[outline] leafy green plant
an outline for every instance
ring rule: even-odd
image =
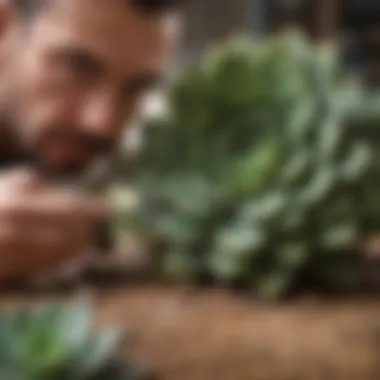
[[[171,278],[193,282],[205,277],[227,284],[241,283],[263,296],[272,297],[279,296],[302,285],[347,291],[356,288],[361,279],[357,244],[380,228],[380,206],[377,193],[380,185],[379,148],[380,101],[378,95],[369,93],[345,69],[340,60],[339,49],[335,44],[314,45],[296,31],[266,39],[237,38],[211,49],[199,64],[185,70],[174,82],[169,92],[169,108],[165,117],[151,121],[147,129],[145,149],[142,154],[136,182],[142,198],[138,214],[140,226],[147,239],[159,243],[161,255],[154,255],[158,271]]]
[[[145,378],[143,372],[131,364],[118,358],[118,352],[124,339],[124,334],[118,328],[109,328],[96,333],[91,330],[92,320],[91,309],[87,306],[63,306],[56,304],[49,304],[34,310],[20,309],[7,313],[3,313],[0,317],[0,378],[8,380],[102,380],[108,378],[116,380],[141,380]]]

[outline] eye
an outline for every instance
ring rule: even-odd
[[[96,69],[96,65],[87,57],[83,55],[76,54],[72,54],[72,55],[67,56],[65,64],[66,64],[68,69],[75,75],[84,77],[85,76],[89,76],[93,74],[97,71]]]
[[[85,52],[74,50],[65,51],[61,51],[55,56],[55,60],[59,68],[63,74],[69,78],[71,77],[76,80],[89,79],[94,78],[101,74],[101,66],[99,63],[92,55]]]

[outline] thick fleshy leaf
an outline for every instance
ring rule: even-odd
[[[319,144],[319,157],[322,162],[328,162],[326,163],[334,162],[337,158],[342,141],[344,136],[343,131],[344,127],[339,121],[335,115],[327,119],[322,125],[321,125],[318,144]]]
[[[74,353],[83,349],[83,346],[86,342],[88,337],[90,336],[92,324],[92,308],[86,304],[81,305],[74,305],[61,311],[60,324],[60,331],[62,331],[62,341],[68,353]]]
[[[196,272],[197,274],[197,267],[199,264],[194,256],[194,252],[191,252],[188,247],[184,246],[184,247],[179,246],[172,249],[164,256],[163,263],[163,271],[166,277],[171,280],[178,281],[189,281],[193,279]]]
[[[301,267],[309,258],[309,247],[304,241],[300,240],[300,241],[289,242],[285,242],[282,246],[280,246],[276,254],[278,263],[281,265],[279,266],[288,270],[295,270]]]
[[[247,270],[247,266],[245,262],[234,255],[234,253],[229,251],[219,251],[216,253],[211,255],[209,262],[209,267],[213,274],[216,279],[225,283],[229,283],[241,277]]]
[[[74,371],[73,378],[82,379],[86,379],[95,374],[105,366],[117,353],[123,340],[123,330],[110,328],[100,332],[97,336],[93,335],[87,342],[85,349],[81,352],[81,356],[78,355],[76,364],[75,362],[72,367]]]
[[[285,211],[289,201],[288,195],[283,192],[273,192],[250,203],[247,203],[242,206],[241,215],[242,218],[254,224],[257,223],[265,223],[276,219],[281,217]]]
[[[87,305],[66,306],[55,303],[49,303],[36,310],[19,309],[1,317],[0,342],[1,351],[0,366],[0,374],[6,376],[6,379],[25,380],[87,380],[101,369],[109,364],[118,352],[119,344],[124,337],[120,330],[114,329],[108,329],[98,334],[87,329],[91,326],[91,308]],[[6,326],[10,328],[6,332]]]
[[[212,271],[219,280],[230,281],[239,278],[245,273],[249,271],[250,263],[260,252],[265,246],[267,242],[267,237],[263,231],[259,228],[248,224],[242,225],[236,223],[221,231],[216,237],[215,243],[210,254],[209,265]]]
[[[298,233],[304,230],[305,226],[307,225],[308,219],[308,214],[307,209],[300,206],[297,202],[293,200],[293,201],[289,202],[288,208],[281,221],[281,230],[285,234],[289,234],[289,236],[298,232]]]
[[[330,94],[329,90],[332,90],[338,78],[339,70],[339,55],[336,44],[331,43],[317,46],[314,51],[312,70],[313,79],[316,90],[320,93]]]
[[[161,217],[159,223],[156,228],[156,232],[161,236],[177,243],[181,243],[186,244],[190,242],[196,238],[197,231],[195,228],[198,226],[191,219],[186,217],[182,215],[175,214]]]
[[[249,225],[241,225],[237,223],[226,228],[216,235],[215,248],[217,250],[230,252],[235,256],[240,257],[246,255],[252,255],[263,247],[267,240],[264,231],[256,226]]]
[[[285,186],[301,186],[305,184],[310,178],[312,174],[310,172],[312,165],[310,154],[306,149],[300,149],[288,162],[283,169],[282,175]]]
[[[322,247],[328,250],[339,250],[343,251],[345,249],[354,247],[359,237],[359,230],[356,225],[350,224],[345,224],[332,227],[328,229],[322,234],[321,239]]]
[[[329,166],[325,166],[320,168],[312,180],[308,184],[301,192],[299,196],[300,202],[306,206],[314,206],[319,203],[320,204],[326,199],[327,199],[336,184],[337,174],[333,167]]]
[[[348,156],[341,169],[341,174],[343,178],[352,182],[358,179],[362,176],[366,174],[372,163],[376,159],[374,153],[369,144],[361,143],[359,142],[354,145]]]
[[[213,81],[214,86],[215,96],[227,105],[231,105],[235,106],[242,105],[255,101],[262,91],[265,91],[265,84],[260,83],[260,78],[256,78],[257,66],[261,64],[260,59],[263,56],[256,54],[255,48],[260,49],[259,45],[254,46],[251,41],[244,39],[239,39],[231,42],[229,49],[217,49],[210,54],[206,59],[207,70]]]
[[[271,273],[264,275],[258,279],[255,279],[253,283],[254,285],[254,290],[262,297],[269,300],[278,298],[287,293],[292,283],[292,273],[278,270],[277,272],[274,271]]]
[[[231,184],[234,190],[241,194],[248,195],[255,195],[260,193],[263,189],[267,187],[269,182],[273,177],[275,170],[281,159],[281,153],[277,141],[271,138],[264,142],[242,159],[238,159],[238,164],[234,169],[235,173],[231,173],[236,179],[232,178],[232,182]]]
[[[312,129],[313,123],[312,125],[315,109],[315,103],[313,99],[307,98],[303,98],[297,103],[289,110],[290,114],[288,118],[288,122],[287,129],[288,135],[291,140],[298,143],[303,142],[309,135]]]

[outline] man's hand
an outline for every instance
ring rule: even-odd
[[[106,213],[99,200],[61,189],[54,189],[46,185],[35,175],[27,171],[13,171],[6,173],[0,174],[0,280],[9,280],[32,276],[38,272],[53,269],[63,263],[76,256],[86,252],[94,246],[95,230]]]

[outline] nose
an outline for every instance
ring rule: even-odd
[[[111,92],[107,91],[99,91],[86,97],[82,105],[80,112],[80,126],[88,133],[106,138],[111,137],[115,132],[115,128],[118,122],[118,110],[117,101]]]

